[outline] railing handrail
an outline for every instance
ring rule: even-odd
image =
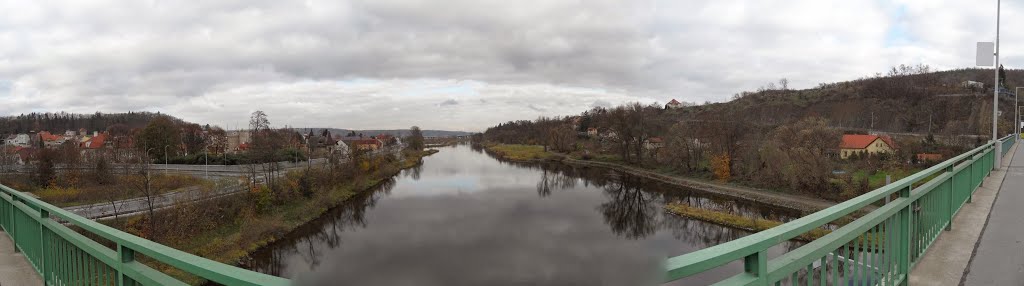
[[[966,166],[958,166],[961,161],[983,154],[990,148],[994,148],[994,142],[990,142],[976,148],[892,183],[833,206],[775,227],[724,243],[686,254],[670,258],[666,262],[666,268],[668,275],[668,280],[674,280],[692,275],[742,259],[829,223],[854,212],[910,186],[919,181],[948,168],[960,169]],[[998,140],[1009,140],[1010,135]]]
[[[290,280],[232,266],[191,254],[145,239],[124,232],[80,216],[0,184],[0,192],[9,195],[37,212],[44,211],[84,230],[115,243],[121,247],[126,247],[131,250],[188,273],[219,283],[227,285],[290,285]]]

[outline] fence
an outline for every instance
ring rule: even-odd
[[[22,252],[32,266],[42,277],[46,285],[187,285],[136,260],[136,255],[141,255],[191,274],[225,285],[290,285],[289,280],[235,267],[186,253],[118,230],[82,217],[46,203],[0,184],[0,225],[13,240],[17,251]],[[65,226],[62,222],[79,228],[83,231],[116,244],[114,250]]]
[[[952,219],[964,204],[969,203],[974,192],[993,169],[995,143],[991,142],[946,161],[885,186],[815,213],[767,230],[712,247],[668,259],[666,269],[669,281],[695,275],[735,261],[743,261],[744,271],[717,283],[722,285],[905,285],[910,270],[943,230],[952,229]],[[769,248],[812,230],[819,228],[872,204],[894,196],[899,196],[890,202],[839,228],[794,250],[769,260],[767,252]],[[1016,140],[1013,135],[1001,138],[1003,155],[1007,153]]]

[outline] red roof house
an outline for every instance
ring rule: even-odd
[[[839,148],[841,158],[845,159],[852,155],[859,153],[866,154],[889,153],[895,150],[895,145],[890,137],[886,136],[855,134],[845,134],[842,138]]]

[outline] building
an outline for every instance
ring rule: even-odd
[[[658,137],[652,137],[650,138],[649,138],[644,141],[644,145],[645,149],[650,150],[655,150],[664,147],[664,143],[662,138]]]
[[[596,137],[598,134],[598,129],[594,127],[589,127],[591,128],[587,128],[586,134],[589,136],[594,137]]]
[[[967,89],[976,90],[974,89],[983,90],[984,88],[984,83],[975,81],[965,81],[961,83],[962,87]]]
[[[381,148],[383,145],[381,141],[376,139],[361,139],[352,141],[352,149],[364,151],[375,151]]]
[[[871,155],[882,153],[891,153],[896,149],[891,138],[887,136],[854,134],[847,134],[842,137],[840,145],[840,150],[839,154],[841,159],[846,159],[856,154]]]
[[[43,145],[48,148],[54,148],[59,146],[63,144],[67,140],[63,136],[51,134],[52,133],[45,131],[41,131],[43,132],[38,133],[39,139],[43,141]]]
[[[335,147],[335,152],[340,155],[346,155],[350,154],[350,147],[343,141],[338,140],[340,141],[336,141]]]
[[[684,105],[680,102],[675,99],[672,99],[670,102],[665,105],[665,109],[676,109],[684,107]]]
[[[232,153],[236,152],[243,151],[248,148],[242,148],[243,144],[247,147],[251,139],[251,135],[249,131],[231,131],[226,134],[227,139],[226,152]]]
[[[5,143],[7,145],[19,147],[26,147],[30,146],[31,142],[31,137],[27,134],[18,134],[16,135],[12,135],[8,137]]]

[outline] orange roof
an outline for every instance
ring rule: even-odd
[[[867,148],[870,144],[878,139],[882,139],[890,148],[896,148],[892,141],[890,137],[886,136],[871,135],[851,134],[847,134],[842,136],[842,141],[840,145],[840,149],[862,149]]]
[[[672,99],[668,104],[675,105],[682,104],[676,100],[677,99]]]
[[[103,148],[106,140],[106,134],[102,134],[93,137],[84,143],[82,147],[92,149],[96,149]]]
[[[62,138],[61,136],[54,135],[48,132],[44,131],[39,133],[40,138],[44,141],[54,141],[58,140]]]

